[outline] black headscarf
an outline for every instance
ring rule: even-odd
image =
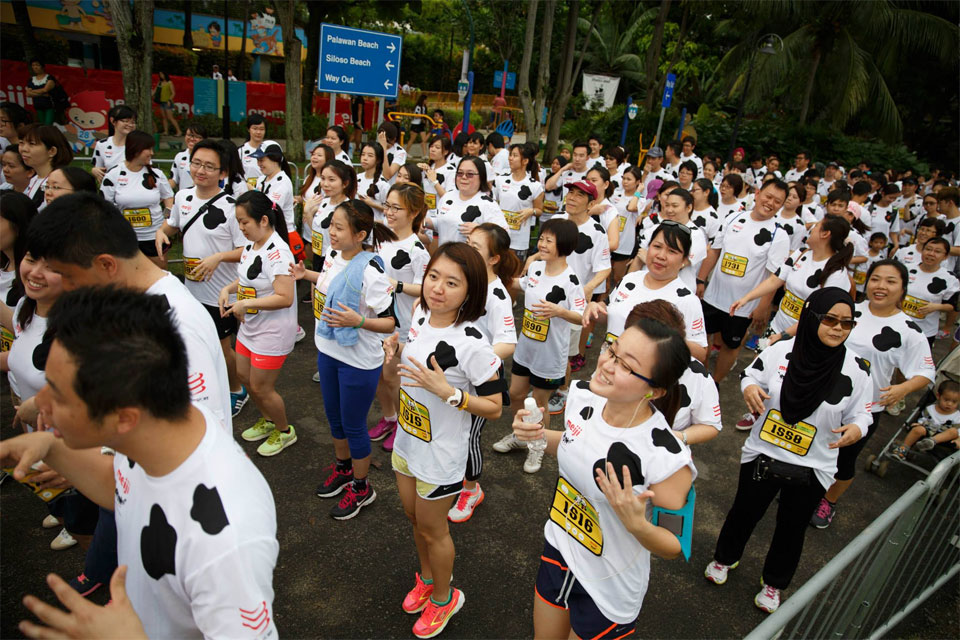
[[[829,347],[822,342],[818,335],[820,320],[815,314],[825,314],[837,303],[848,304],[852,316],[854,309],[854,302],[847,291],[836,287],[827,287],[813,292],[806,300],[800,315],[796,336],[781,389],[780,402],[781,415],[788,424],[796,424],[813,413],[823,402],[835,384],[841,372],[846,350],[843,344],[836,347]]]

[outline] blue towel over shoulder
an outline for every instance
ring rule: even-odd
[[[345,269],[334,278],[328,287],[325,306],[331,309],[340,309],[338,302],[359,313],[364,273],[365,269],[371,262],[375,262],[383,273],[384,264],[381,257],[371,252],[360,252],[350,260]],[[322,318],[317,325],[316,333],[323,339],[335,339],[340,346],[352,346],[358,343],[358,329],[353,327],[330,327]]]

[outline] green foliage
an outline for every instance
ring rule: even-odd
[[[163,45],[155,45],[153,49],[153,68],[154,72],[162,70],[169,75],[192,76],[197,75],[197,68],[198,56],[196,52],[179,47]]]
[[[37,55],[42,58],[45,64],[67,65],[70,50],[69,43],[65,38],[45,32],[41,37],[36,31],[34,36],[37,40]],[[28,61],[20,36],[20,30],[13,24],[3,24],[0,28],[0,57],[6,60],[15,60]]]

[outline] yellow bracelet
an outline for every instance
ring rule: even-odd
[[[463,394],[463,402],[462,406],[458,407],[461,411],[466,411],[467,408],[469,403],[469,395],[466,391]]]

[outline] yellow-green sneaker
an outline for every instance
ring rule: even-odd
[[[279,453],[284,449],[297,441],[297,436],[293,425],[289,425],[289,433],[284,433],[276,429],[272,431],[266,441],[257,448],[257,452],[261,455],[267,457],[273,456]]]
[[[275,425],[273,422],[269,421],[264,418],[260,418],[253,426],[243,431],[241,435],[242,438],[247,441],[253,442],[265,439],[275,430]]]

